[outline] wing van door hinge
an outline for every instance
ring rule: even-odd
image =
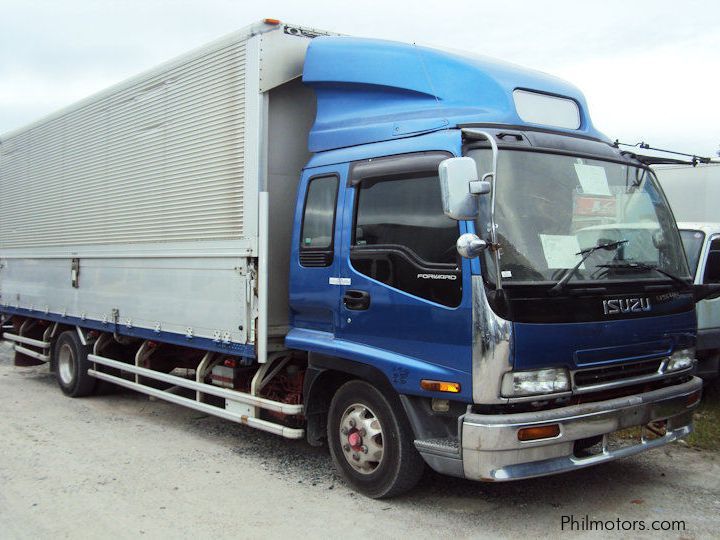
[[[71,283],[73,288],[79,288],[80,258],[73,258],[71,262]]]

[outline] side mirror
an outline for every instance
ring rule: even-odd
[[[472,259],[478,256],[483,251],[489,247],[489,244],[484,240],[480,239],[477,235],[470,233],[465,233],[459,237],[456,243],[456,247],[459,254],[464,258]]]
[[[470,193],[474,195],[483,195],[491,193],[491,182],[493,177],[493,173],[486,173],[480,181],[470,181]]]
[[[490,184],[486,179],[488,175],[484,176],[482,180],[478,180],[476,165],[474,159],[467,157],[457,157],[444,160],[439,165],[439,174],[443,208],[445,215],[456,220],[466,220],[475,219],[479,213],[479,208],[476,196],[490,191]]]

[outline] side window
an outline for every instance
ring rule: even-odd
[[[705,268],[704,277],[703,282],[707,284],[720,283],[720,237],[712,241]]]
[[[406,177],[365,179],[358,184],[354,234],[351,252],[351,261],[356,270],[372,278],[413,295],[441,304],[452,307],[459,305],[462,293],[459,259],[455,246],[459,233],[457,222],[445,216],[442,209],[440,188],[438,176],[433,172]]]
[[[332,263],[333,257],[334,237],[333,239],[338,188],[338,178],[334,176],[312,178],[308,185],[301,230],[300,245],[300,262],[303,267],[327,267]]]

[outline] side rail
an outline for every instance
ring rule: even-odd
[[[39,328],[39,321],[32,319],[26,319],[20,325],[18,332],[14,334],[14,326],[9,324],[5,321],[2,322],[2,338],[6,340],[14,343],[13,350],[16,352],[42,362],[50,362],[50,356],[51,342],[57,331],[58,324],[52,324],[47,326],[43,329]],[[40,330],[42,337],[38,340]]]
[[[195,366],[184,371],[194,371],[194,378],[179,376],[175,371],[165,372],[149,368],[158,349],[157,344],[150,341],[143,341],[136,350],[133,364],[109,357],[113,341],[112,334],[101,334],[94,343],[92,353],[86,357],[92,363],[88,373],[92,377],[149,395],[160,399],[291,439],[302,439],[306,432],[303,428],[291,427],[260,417],[266,411],[266,416],[281,418],[288,416],[302,416],[303,405],[274,400],[259,396],[261,391],[288,363],[289,357],[280,355],[270,356],[267,362],[258,366],[251,379],[248,392],[223,387],[205,382],[212,371],[222,360],[222,356],[211,352],[206,353]]]
[[[11,318],[4,318],[2,314],[0,314],[0,339],[3,339],[3,333],[8,331],[12,331],[13,329],[13,325],[9,323],[10,319]]]

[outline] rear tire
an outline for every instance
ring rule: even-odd
[[[63,393],[70,397],[82,397],[93,393],[97,380],[90,376],[87,372],[91,365],[87,358],[90,349],[82,344],[76,331],[72,330],[61,334],[55,344],[53,357],[54,363],[54,370],[58,384]]]
[[[422,476],[424,469],[424,461],[414,446],[414,438],[411,428],[399,402],[393,404],[374,387],[365,381],[354,380],[344,384],[335,394],[330,405],[327,424],[329,449],[336,468],[346,481],[357,491],[371,498],[387,498],[399,495],[413,488]]]

